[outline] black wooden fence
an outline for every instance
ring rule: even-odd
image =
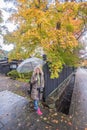
[[[64,66],[62,71],[60,72],[59,77],[60,78],[51,79],[50,76],[50,72],[47,64],[45,64],[43,68],[45,81],[45,90],[44,94],[45,100],[47,98],[49,94],[53,91],[66,79],[74,70],[74,68],[72,67]]]
[[[0,73],[2,74],[6,74],[10,71],[10,67],[8,61],[6,60],[0,60]]]
[[[12,62],[8,62],[8,60],[0,60],[0,73],[2,74],[6,74],[10,71],[12,70],[16,70],[16,69],[18,65],[18,62],[20,61],[15,60],[10,61]]]

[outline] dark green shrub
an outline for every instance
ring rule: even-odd
[[[15,70],[13,70],[7,73],[7,75],[13,79],[19,78],[20,77],[19,73]]]
[[[29,82],[30,78],[31,80],[32,72],[26,73],[19,73],[15,70],[11,70],[13,71],[10,71],[7,75],[13,79],[19,79],[17,78],[21,79],[25,79],[23,81]]]
[[[24,80],[29,81],[31,79],[32,73],[33,72],[28,72],[30,73],[19,73],[19,75],[21,79],[26,79]]]

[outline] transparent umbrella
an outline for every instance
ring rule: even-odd
[[[29,58],[25,60],[18,65],[17,70],[19,73],[26,73],[32,71],[33,71],[36,66],[43,66],[44,62],[42,59],[34,57],[30,58]]]

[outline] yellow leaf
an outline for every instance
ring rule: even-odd
[[[67,124],[71,126],[73,124],[71,122],[67,122],[69,123]]]

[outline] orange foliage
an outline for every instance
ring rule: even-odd
[[[36,0],[32,1],[26,0],[18,0],[21,4],[19,5],[17,15],[16,13],[13,17],[13,20],[18,21],[19,26],[18,30],[17,30],[11,34],[10,39],[9,37],[7,38],[10,42],[15,44],[16,51],[15,56],[16,54],[18,58],[21,57],[26,58],[29,57],[30,53],[31,55],[37,47],[42,47],[45,53],[47,54],[48,60],[49,61],[51,62],[50,66],[52,74],[52,77],[57,77],[58,75],[58,73],[61,69],[63,64],[70,63],[71,61],[71,65],[74,65],[75,62],[74,61],[76,60],[74,56],[74,51],[78,45],[78,42],[74,34],[80,32],[83,26],[84,26],[83,23],[84,23],[82,17],[80,17],[78,16],[79,8],[80,5],[79,4],[74,2],[58,3],[54,6],[56,7],[50,6],[51,7],[47,8],[47,1],[39,0],[41,1]],[[21,52],[22,49],[22,54]],[[25,56],[26,53],[26,57]],[[65,57],[64,55],[65,53]],[[55,75],[54,73],[55,71]]]

